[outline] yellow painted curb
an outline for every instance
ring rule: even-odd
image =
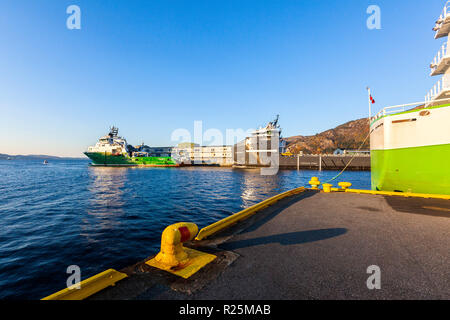
[[[80,284],[80,289],[76,289],[75,285],[57,292],[42,299],[43,300],[82,300],[106,288],[127,277],[127,275],[119,272],[113,269],[109,269],[105,271],[87,279],[82,281]]]
[[[345,192],[350,193],[370,194],[375,195],[385,195],[394,196],[411,197],[424,198],[439,199],[450,200],[450,195],[429,194],[411,193],[396,192],[382,191],[365,190],[351,189],[346,189]]]
[[[304,192],[307,188],[301,187],[283,193],[265,200],[253,206],[243,210],[233,215],[221,220],[206,227],[200,230],[200,231],[195,239],[198,240],[202,240],[218,232],[223,230],[232,225],[240,221],[247,219],[258,211],[273,204],[282,199],[292,195]]]

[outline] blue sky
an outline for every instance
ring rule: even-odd
[[[351,120],[368,116],[366,85],[372,86],[376,110],[389,105],[420,101],[438,79],[429,77],[429,64],[445,39],[434,40],[432,28],[446,1],[436,0],[409,1],[403,0],[388,1],[340,0],[330,1],[196,0],[186,1],[164,0],[88,0],[84,1],[42,0],[1,0],[0,6],[0,153],[79,156],[114,124],[120,128],[120,132],[132,144],[145,143],[152,146],[172,145],[170,137],[174,129],[183,128],[193,131],[194,121],[202,120],[204,129],[247,129],[264,124],[279,114],[284,136],[315,134]],[[73,3],[81,8],[81,30],[68,30],[66,8]],[[368,30],[366,8],[373,3],[381,8],[381,30]]]

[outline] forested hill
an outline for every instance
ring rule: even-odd
[[[341,149],[354,150],[358,149],[366,137],[369,131],[369,124],[367,118],[360,119],[348,122],[337,127],[312,136],[296,136],[285,138],[287,145],[288,151],[295,154],[301,151],[307,154],[320,154],[333,153],[337,148]],[[368,150],[370,147],[370,141],[368,138],[367,140],[361,150]]]

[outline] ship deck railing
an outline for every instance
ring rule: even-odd
[[[432,102],[435,102],[442,97],[442,95],[449,91],[450,91],[450,82],[444,77],[437,82],[427,94],[425,97],[425,101],[427,105],[428,104]]]
[[[443,25],[447,23],[450,17],[450,1],[447,1],[438,20],[436,21],[436,25],[434,29],[432,29],[436,31],[435,38],[440,38],[446,35],[448,27],[444,28],[445,30],[442,29]]]
[[[450,1],[447,1],[443,9],[441,16],[443,19],[447,18],[450,14]]]
[[[443,98],[445,99],[426,100],[421,102],[417,102],[406,104],[391,106],[386,107],[384,108],[374,116],[370,118],[371,122],[383,117],[393,114],[404,112],[420,106],[426,107],[430,105],[431,102],[435,105],[440,104],[450,103],[450,98]],[[450,91],[450,86],[449,89]]]
[[[445,42],[434,58],[430,65],[431,70],[431,74],[429,75],[433,76],[444,73],[448,67],[447,61],[446,60],[450,59],[450,53],[447,42]]]
[[[450,15],[450,1],[447,1],[439,18],[438,22],[440,21],[444,21],[447,17],[448,16]]]

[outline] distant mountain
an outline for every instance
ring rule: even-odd
[[[63,157],[44,155],[15,155],[1,154],[0,152],[0,159],[4,160],[10,158],[11,160],[16,159],[34,159],[45,160],[43,159],[50,160],[68,160],[73,159],[71,160],[82,159],[88,159],[84,157]]]
[[[359,148],[369,133],[369,126],[367,118],[351,121],[337,127],[312,136],[295,136],[283,139],[287,141],[287,150],[292,153],[296,154],[302,151],[307,154],[319,154],[332,153],[337,149],[348,149],[355,150]],[[361,150],[368,150],[370,147],[370,139],[367,140]]]

